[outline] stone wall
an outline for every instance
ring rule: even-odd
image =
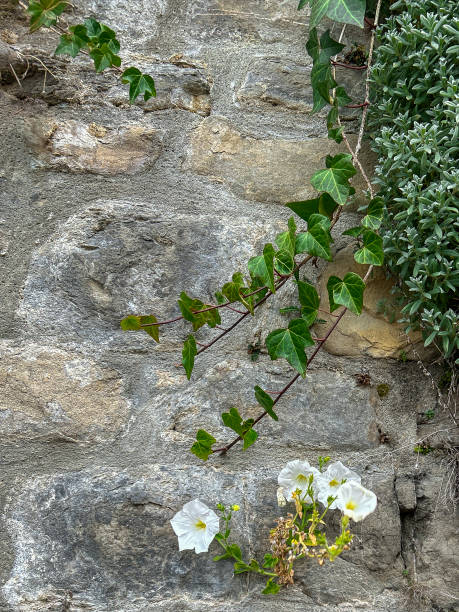
[[[22,9],[4,2],[0,8],[0,64],[3,57],[0,110],[2,152],[0,234],[1,315],[0,320],[0,501],[3,507],[0,534],[0,611],[135,612],[151,610],[327,610],[404,611],[412,605],[430,610],[455,610],[453,519],[444,502],[450,475],[444,448],[452,426],[436,407],[436,393],[415,362],[398,360],[401,351],[414,357],[399,327],[389,323],[376,307],[380,298],[389,295],[390,283],[378,275],[372,280],[363,317],[347,314],[339,331],[279,407],[280,421],[261,423],[259,442],[244,453],[239,449],[203,464],[188,452],[196,429],[202,425],[225,440],[218,413],[234,404],[254,415],[253,385],[280,386],[292,375],[286,363],[271,362],[265,352],[253,363],[247,349],[286,320],[277,313],[290,290],[198,361],[190,383],[176,364],[185,328],[177,324],[158,347],[145,335],[122,333],[118,323],[125,314],[154,312],[163,318],[178,312],[174,301],[181,290],[206,299],[284,226],[289,214],[283,202],[312,195],[308,177],[322,166],[326,153],[342,150],[326,138],[323,116],[311,116],[310,62],[305,50],[307,12],[297,13],[295,0],[74,0],[75,19],[93,15],[118,31],[125,65],[133,63],[155,77],[158,97],[129,107],[126,92],[113,74],[95,75],[85,57],[71,61],[51,56],[57,40],[49,30],[29,35]],[[274,598],[259,595],[260,583],[251,577],[232,577],[230,564],[211,562],[211,555],[180,552],[168,521],[185,502],[198,497],[210,506],[220,501],[242,505],[235,522],[248,554],[261,556],[267,549],[267,533],[279,511],[275,503],[277,471],[290,459],[315,459],[327,453],[363,474],[363,483],[378,494],[378,511],[356,527],[357,538],[350,552],[325,569],[306,562],[298,571],[296,585]],[[353,262],[348,238],[337,238],[335,271]],[[422,457],[412,452],[416,441],[434,432],[434,452]],[[355,224],[362,182],[356,179],[357,203],[341,218],[338,230]],[[358,99],[363,77],[343,71],[338,76]],[[329,270],[310,268],[306,274],[321,287]],[[364,39],[366,34],[350,28],[345,42]],[[355,374],[369,373],[371,385],[358,386]],[[357,119],[350,113],[345,124],[355,133]],[[387,395],[376,392],[380,383],[389,386]],[[437,410],[432,422],[424,417],[426,410]],[[23,80],[19,88],[9,64]]]

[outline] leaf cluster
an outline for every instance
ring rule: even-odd
[[[374,104],[370,109],[370,124],[373,134],[373,147],[380,159],[376,174],[380,189],[378,195],[384,202],[384,218],[380,229],[388,268],[394,277],[399,279],[395,290],[403,303],[402,320],[406,322],[406,330],[421,329],[426,346],[435,343],[446,358],[451,358],[459,347],[457,290],[459,285],[459,219],[457,161],[459,150],[459,66],[457,62],[459,47],[459,28],[457,20],[457,3],[453,0],[413,0],[409,2],[397,2],[391,7],[400,12],[389,19],[380,33],[380,45],[376,48],[372,79]]]

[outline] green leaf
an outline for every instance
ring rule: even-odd
[[[146,74],[142,74],[141,71],[134,67],[130,67],[124,71],[121,77],[122,83],[130,83],[129,92],[130,103],[133,103],[139,95],[144,94],[144,100],[146,101],[152,97],[156,97],[156,92],[153,78]]]
[[[211,446],[217,441],[214,437],[204,430],[200,429],[196,435],[196,441],[191,448],[191,452],[200,458],[206,461],[211,453]]]
[[[344,306],[356,314],[360,316],[363,305],[363,293],[366,285],[359,275],[349,272],[344,276],[343,280],[336,276],[331,276],[327,283],[327,289],[329,294],[330,312],[336,310],[340,305]]]
[[[250,428],[243,436],[243,450],[245,450],[250,446],[256,441],[258,437],[258,433],[252,428]]]
[[[309,328],[317,317],[320,300],[318,293],[312,285],[303,281],[297,281],[299,300],[302,306],[301,315]]]
[[[268,553],[267,552],[264,556],[263,565],[262,563],[263,568],[272,568],[276,566],[279,560],[278,558]]]
[[[348,196],[356,191],[349,183],[349,179],[357,173],[352,163],[352,156],[349,154],[342,153],[335,156],[327,156],[326,161],[327,168],[319,171],[314,174],[311,179],[311,184],[320,191],[325,191],[339,204],[344,205]]]
[[[236,544],[229,544],[226,549],[227,551],[232,557],[237,559],[241,561],[242,559],[242,553],[240,547]]]
[[[366,0],[310,0],[311,6],[311,10],[310,27],[316,27],[323,17],[326,16],[332,20],[337,22],[355,25],[362,28],[366,4]]]
[[[330,238],[329,231],[324,228],[319,222],[306,232],[297,234],[296,245],[296,253],[305,253],[331,261],[332,257],[330,247]]]
[[[141,329],[140,316],[132,315],[130,315],[126,317],[120,322],[121,329],[125,331],[132,331]]]
[[[274,402],[270,395],[258,386],[255,386],[254,389],[255,393],[255,397],[258,403],[264,408],[268,415],[276,421],[278,420],[278,416],[273,409]]]
[[[221,415],[223,422],[225,426],[230,428],[241,437],[244,435],[243,420],[236,407],[231,407],[229,412],[225,412]]]
[[[321,63],[317,62],[312,68],[310,77],[313,90],[313,108],[311,113],[315,113],[322,109],[327,104],[331,104],[330,90],[337,86],[337,84],[332,75],[331,66],[329,62],[325,63]]]
[[[300,308],[296,306],[289,306],[287,307],[281,308],[279,309],[279,313],[282,315],[287,315],[293,313],[298,313],[300,312]]]
[[[248,263],[248,268],[252,277],[257,277],[275,294],[274,275],[274,267],[273,263],[275,252],[272,244],[269,243],[264,246],[263,255],[251,258]]]
[[[235,561],[233,568],[234,574],[240,574],[249,571],[249,566],[245,563],[241,561],[237,561],[236,563]]]
[[[67,54],[75,58],[81,49],[86,47],[89,39],[86,35],[86,31],[85,27],[80,25],[69,29],[74,32],[71,34],[65,34],[60,36],[60,42],[55,51],[55,55],[63,54]]]
[[[152,325],[157,323],[157,318],[153,315],[139,316],[141,328],[157,342],[159,343],[159,325]],[[147,325],[147,327],[143,326]]]
[[[250,293],[249,289],[245,285],[242,273],[237,272],[232,275],[232,281],[225,284],[222,288],[222,294],[231,302],[237,301],[241,303],[248,309],[253,313],[253,300],[248,299],[244,298],[243,293]]]
[[[309,0],[301,0],[299,1],[298,10],[300,10],[306,5]]]
[[[294,260],[292,256],[288,251],[284,250],[279,250],[275,255],[274,266],[277,272],[282,275],[290,275],[294,268]]]
[[[348,235],[354,237],[356,237],[363,233],[364,229],[364,228],[360,226],[355,226],[357,227],[353,227],[346,230],[341,234],[346,235]]]
[[[205,304],[198,299],[191,299],[185,292],[181,292],[178,302],[183,318],[192,323],[194,332],[195,331],[207,323],[212,328],[221,323],[221,318],[218,309]],[[211,310],[207,310],[204,312],[194,312],[208,309],[206,308],[211,308]]]
[[[334,128],[329,128],[328,131],[328,137],[333,140],[339,144],[343,141],[343,130],[341,126]]]
[[[345,45],[335,40],[330,37],[330,30],[326,30],[322,35],[320,39],[320,50],[318,58],[319,62],[324,63],[328,62],[330,58],[336,55],[341,52]]]
[[[275,238],[275,242],[279,249],[287,251],[293,258],[295,254],[295,247],[296,225],[293,217],[289,217],[288,224],[289,230],[280,234]]]
[[[337,102],[339,106],[343,106],[350,103],[352,100],[348,95],[344,88],[345,87],[340,86],[336,88],[335,94]]]
[[[280,589],[280,585],[275,582],[273,577],[269,578],[264,589],[262,590],[262,594],[277,594]]]
[[[190,334],[184,344],[182,352],[182,364],[185,369],[188,380],[190,379],[191,375],[194,365],[194,359],[197,354],[197,349],[196,342],[194,336]]]
[[[101,72],[107,68],[113,65],[119,67],[121,64],[121,58],[113,53],[113,52],[107,43],[103,43],[100,47],[95,47],[89,54],[94,62],[96,72]]]
[[[317,198],[304,201],[286,203],[286,206],[289,208],[302,219],[308,222],[311,215],[319,213],[332,219],[334,211],[335,211],[338,205],[328,193],[323,193]]]
[[[384,208],[384,200],[380,197],[374,197],[370,202],[367,211],[366,215],[361,222],[363,226],[369,229],[377,230],[380,226],[382,221]]]
[[[58,0],[38,0],[38,2],[31,2],[27,8],[27,11],[30,15],[30,32],[33,32],[37,30],[41,27],[50,27],[56,24],[58,18],[66,8],[69,2]]]
[[[93,18],[89,18],[85,19],[84,24],[86,26],[86,30],[87,34],[90,38],[98,38],[99,35],[102,31],[102,27],[100,23],[96,20]]]
[[[382,265],[384,261],[383,240],[378,234],[370,230],[364,230],[363,235],[363,247],[355,252],[354,257],[355,261],[361,264]]]
[[[305,320],[300,318],[290,321],[287,329],[277,329],[270,333],[266,339],[266,344],[270,357],[273,360],[283,357],[303,376],[306,371],[307,358],[304,349],[314,344]]]

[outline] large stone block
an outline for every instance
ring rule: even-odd
[[[205,119],[192,133],[191,150],[185,167],[199,174],[208,176],[213,180],[224,183],[238,196],[257,201],[283,203],[315,197],[317,193],[310,183],[311,176],[317,171],[324,167],[327,154],[335,154],[345,149],[326,138],[316,138],[305,140],[295,140],[264,138],[246,136],[224,117],[211,116]],[[355,176],[354,185],[359,191],[365,187],[360,176]]]
[[[74,172],[86,172],[104,175],[127,174],[134,174],[153,165],[162,150],[161,136],[158,130],[146,128],[140,125],[131,125],[115,128],[107,127],[93,123],[89,125],[72,120],[58,123],[50,120],[30,120],[26,132],[41,166],[62,169]]]
[[[78,354],[56,349],[50,346],[42,346],[29,343],[18,345],[4,340],[0,347],[0,386],[2,390],[0,398],[0,436],[11,443],[26,440],[82,442],[91,441],[107,441],[119,434],[129,417],[129,401],[123,394],[123,384],[118,373],[111,369],[102,367],[91,360]]]
[[[427,359],[433,355],[432,349],[424,349],[420,332],[412,332],[409,337],[403,331],[404,325],[396,322],[400,315],[397,307],[393,306],[393,296],[391,292],[394,280],[386,278],[384,270],[376,266],[366,283],[363,310],[360,317],[348,311],[324,346],[327,351],[336,355],[358,356],[363,354],[378,358],[390,357],[398,358],[403,350],[408,359],[418,359],[419,355]],[[343,278],[346,273],[351,272],[358,274],[363,278],[368,270],[368,266],[355,263],[352,246],[348,246],[337,253],[334,259],[322,273],[318,288],[323,308],[328,312],[329,308],[327,285],[329,277],[333,275]],[[320,317],[327,322],[315,326],[320,336],[334,321],[332,316],[322,312]],[[393,323],[384,313],[384,308],[393,314]]]
[[[242,603],[247,610],[258,609],[262,580],[232,575],[231,562],[213,562],[212,557],[220,549],[215,541],[208,552],[198,555],[191,551],[179,552],[176,538],[169,523],[170,518],[187,502],[198,497],[211,508],[221,501],[227,505],[238,502],[242,509],[235,514],[233,538],[241,544],[245,554],[260,558],[269,550],[268,533],[280,511],[276,504],[277,472],[263,468],[237,475],[226,470],[204,467],[150,465],[124,471],[100,468],[29,480],[11,502],[6,514],[7,528],[14,542],[15,560],[9,579],[3,587],[3,593],[8,603],[19,612],[52,612],[68,598],[74,611],[93,609],[99,612],[135,612],[169,604],[171,610],[179,601],[183,610],[207,609],[230,610]],[[332,566],[320,567],[309,559],[298,563],[298,588],[287,590],[280,595],[280,601],[290,601],[294,610],[303,610],[305,603],[337,605],[359,601],[364,609],[379,610],[377,603],[386,585],[370,574],[357,555],[353,562],[343,560]],[[278,610],[279,600],[265,600],[265,610]]]

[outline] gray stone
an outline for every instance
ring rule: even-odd
[[[279,510],[275,503],[276,480],[273,473],[265,469],[235,475],[224,470],[207,467],[148,465],[125,471],[97,469],[29,480],[22,491],[17,491],[7,510],[7,523],[16,551],[16,560],[3,592],[8,603],[18,611],[51,611],[68,598],[74,611],[90,609],[106,612],[136,611],[151,606],[179,603],[182,597],[182,609],[193,610],[201,603],[223,609],[243,603],[248,610],[252,598],[257,602],[262,582],[253,577],[248,584],[245,577],[232,577],[231,562],[214,563],[211,558],[220,549],[215,541],[208,554],[195,555],[193,551],[178,552],[177,541],[168,521],[188,501],[197,497],[212,507],[219,501],[226,505],[239,502],[242,510],[234,514],[232,538],[241,543],[245,555],[260,557],[268,550],[267,532]],[[304,593],[303,598],[292,604],[300,611],[301,603],[324,604],[355,603],[369,610],[386,586],[370,575],[357,556],[353,562],[339,561],[333,566],[320,567],[307,560],[298,564],[298,586]],[[287,591],[281,595],[281,601],[291,600]],[[267,606],[274,611],[276,603],[267,599]],[[349,586],[344,592],[341,584]]]
[[[31,120],[28,125],[27,134],[39,161],[40,165],[77,172],[86,172],[105,175],[122,174],[134,174],[151,166],[159,156],[161,151],[161,137],[157,130],[145,128],[138,125],[119,126],[112,128],[94,123],[88,125],[71,120],[59,123],[48,120]]]
[[[248,107],[261,104],[271,107],[306,112],[311,112],[313,100],[310,79],[311,66],[299,64],[293,61],[288,61],[283,58],[261,58],[254,61],[249,70],[242,85],[237,93],[237,97],[240,102]]]
[[[397,499],[401,512],[412,512],[416,507],[416,491],[413,476],[407,475],[401,475],[396,477],[395,488]]]

